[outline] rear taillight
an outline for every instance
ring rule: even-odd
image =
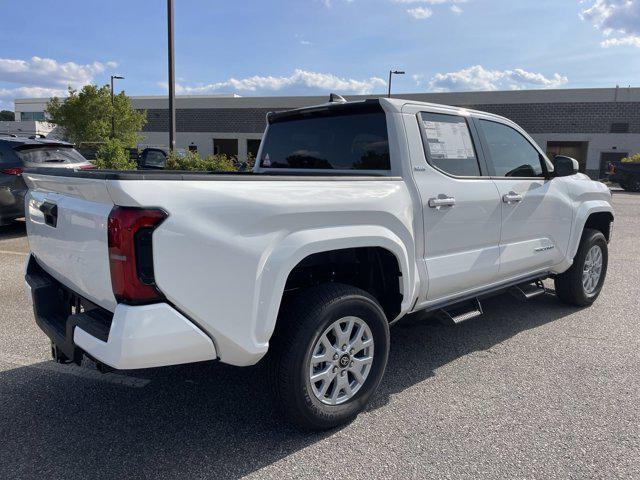
[[[97,167],[94,165],[83,165],[78,168],[82,170],[96,169]]]
[[[164,298],[155,285],[153,262],[153,253],[152,238],[153,232],[168,215],[162,210],[115,206],[111,211],[108,221],[108,243],[110,270],[113,293],[118,303],[137,304],[144,304],[160,301]]]
[[[23,168],[17,167],[12,168],[4,169],[0,170],[0,171],[5,174],[14,175],[19,175],[23,173]]]

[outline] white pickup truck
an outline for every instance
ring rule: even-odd
[[[551,163],[532,139],[512,121],[488,113],[390,98],[357,102],[334,101],[315,107],[270,114],[254,172],[226,174],[198,173],[34,170],[24,174],[29,190],[26,200],[28,238],[31,251],[24,276],[33,301],[36,322],[51,339],[54,358],[61,362],[79,362],[85,355],[103,367],[135,369],[213,360],[239,366],[253,365],[267,355],[277,401],[289,418],[305,428],[326,429],[350,420],[366,405],[382,379],[389,350],[389,326],[410,312],[434,311],[456,323],[482,314],[481,299],[508,289],[526,299],[545,292],[541,280],[553,277],[558,298],[573,305],[588,306],[598,297],[605,278],[613,216],[609,188],[579,173],[576,160],[559,156]]]

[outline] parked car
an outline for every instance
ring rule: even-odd
[[[516,124],[499,116],[466,109],[395,99],[349,102],[335,101],[320,106],[270,114],[254,172],[218,174],[33,170],[24,175],[29,186],[27,228],[31,250],[25,276],[33,301],[36,322],[52,341],[54,358],[60,362],[79,362],[86,354],[102,368],[133,369],[214,360],[237,366],[253,365],[266,356],[278,406],[299,426],[322,430],[347,422],[365,407],[382,379],[389,353],[389,327],[410,312],[433,311],[455,324],[482,315],[482,299],[509,290],[526,300],[546,292],[541,280],[553,277],[557,296],[569,305],[588,306],[599,296],[606,274],[613,213],[610,189],[578,172],[578,162],[563,156],[550,163],[542,149]]]
[[[608,172],[610,181],[617,183],[625,190],[635,192],[640,192],[640,163],[630,162],[615,161],[609,163]]]
[[[153,170],[164,169],[166,165],[166,160],[170,152],[170,147],[157,146],[159,147],[148,147],[142,150],[137,159],[138,169],[143,170]],[[187,152],[183,149],[176,149],[176,154],[184,156]]]
[[[87,160],[95,160],[97,157],[98,150],[106,143],[104,142],[81,142],[75,145],[75,147]],[[139,153],[137,147],[124,147],[130,159],[137,161]]]
[[[13,135],[0,136],[0,225],[7,225],[16,219],[24,216],[24,196],[27,189],[22,177],[23,169],[44,166],[56,168],[95,168],[74,149],[72,144],[38,137],[20,137]]]

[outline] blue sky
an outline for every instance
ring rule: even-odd
[[[271,0],[235,1],[175,0],[175,12],[177,89],[179,94],[200,94],[234,92],[243,95],[294,95],[338,93],[374,93],[386,91],[386,78],[389,68],[406,70],[406,76],[394,78],[394,92],[539,88],[604,87],[633,84],[640,75],[640,0]],[[166,2],[162,0],[67,0],[63,2],[0,0],[0,11],[9,12],[2,23],[0,50],[0,108],[13,108],[12,98],[42,96],[64,93],[67,85],[77,87],[90,82],[106,84],[112,72],[127,77],[117,85],[131,95],[155,95],[166,93]]]

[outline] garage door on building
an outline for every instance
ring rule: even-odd
[[[584,173],[586,170],[586,162],[588,146],[588,142],[572,142],[548,141],[546,151],[547,155],[551,160],[556,155],[562,155],[571,157],[577,160],[579,164],[579,170]]]
[[[213,148],[214,154],[222,154],[231,157],[237,158],[238,154],[238,139],[217,139],[213,138]]]

